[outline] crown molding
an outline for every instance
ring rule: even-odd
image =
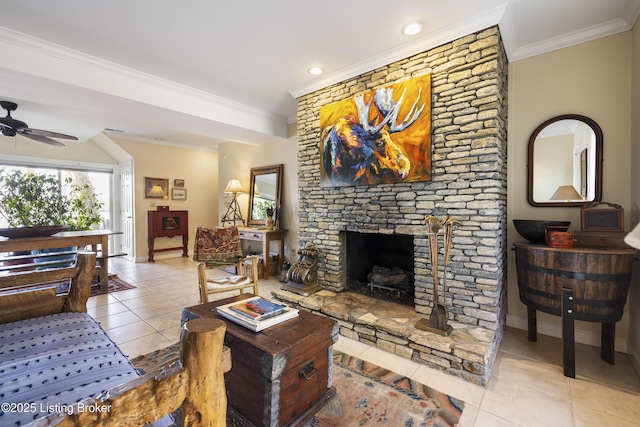
[[[112,142],[116,140],[142,143],[147,144],[151,144],[155,146],[161,146],[205,152],[218,152],[218,142],[212,142],[211,146],[198,145],[166,140],[159,141],[140,136],[125,133],[123,134],[114,134],[113,132],[103,131],[98,134],[105,137]],[[94,140],[96,136],[91,139]]]
[[[327,75],[306,85],[288,91],[295,98],[302,96],[348,79],[368,72],[377,68],[442,45],[462,37],[498,24],[505,12],[506,4],[487,11],[473,19],[468,20],[416,39],[400,47],[369,58],[354,65]]]
[[[255,131],[285,138],[287,134],[287,118],[241,103],[108,61],[0,26],[0,45],[12,51],[13,55],[4,55],[5,61],[0,57],[0,66],[52,80],[115,96],[164,108],[174,107],[176,111],[232,125],[247,127]],[[162,102],[167,99],[172,99],[176,102],[170,106]],[[82,70],[82,75],[80,79],[78,70]]]
[[[510,62],[512,62],[547,53],[564,48],[591,41],[604,37],[631,30],[634,23],[630,24],[627,20],[621,19],[615,19],[602,24],[594,26],[578,31],[545,40],[539,43],[532,44],[516,48],[507,53]]]

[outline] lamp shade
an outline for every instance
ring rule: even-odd
[[[558,187],[558,188],[551,197],[550,200],[583,200],[583,198],[572,185],[562,185]]]
[[[228,182],[227,186],[224,191],[226,193],[232,193],[243,192],[242,187],[238,179],[232,179]]]
[[[153,197],[162,197],[165,195],[163,190],[161,186],[159,185],[154,185],[149,191],[149,195]]]
[[[625,236],[624,241],[627,244],[632,247],[636,249],[640,249],[640,223],[635,226],[633,230]]]

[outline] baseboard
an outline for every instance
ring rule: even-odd
[[[154,255],[154,259],[155,261],[174,258],[182,257],[182,249],[177,249],[179,250],[156,253]],[[136,257],[134,262],[139,263],[144,262],[148,262],[148,256],[146,253],[145,255]],[[189,259],[191,255],[189,252]]]
[[[629,351],[628,353],[630,357],[632,365],[637,374],[640,375],[640,356],[637,348],[636,350],[631,344],[629,347]]]
[[[601,342],[601,338],[600,334],[596,334],[588,331],[575,330],[575,342],[596,347],[600,347]],[[538,321],[537,322],[537,333],[558,338],[562,338],[562,330],[561,325]],[[507,326],[526,331],[528,323],[526,317],[507,315]],[[624,353],[629,353],[628,348],[628,339],[615,338],[614,345],[616,351]],[[637,359],[635,363],[640,363]]]

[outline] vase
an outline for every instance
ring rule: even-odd
[[[269,230],[273,230],[274,226],[274,222],[272,217],[267,217],[266,222],[266,229]]]

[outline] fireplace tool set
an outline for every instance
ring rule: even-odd
[[[434,295],[432,311],[428,319],[421,319],[415,326],[416,328],[436,333],[447,336],[452,330],[451,326],[447,324],[448,314],[445,306],[447,289],[447,273],[450,256],[450,251],[452,242],[454,226],[460,223],[451,217],[446,217],[441,220],[434,216],[427,216],[425,219],[428,229],[428,236],[430,257],[434,287]],[[442,285],[443,290],[442,303],[440,303],[439,290],[438,264],[439,244],[439,233],[442,228],[444,239],[444,271]]]

